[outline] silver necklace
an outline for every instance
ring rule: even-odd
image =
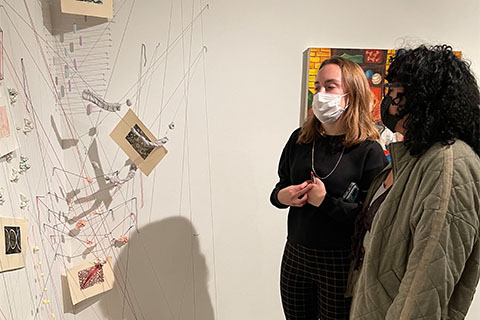
[[[311,165],[312,171],[315,175],[315,176],[321,180],[323,180],[327,178],[335,171],[339,164],[343,156],[345,148],[345,146],[343,146],[341,153],[335,165],[331,171],[325,176],[324,177],[320,177],[316,172],[314,166],[314,161],[315,145],[315,141],[314,139],[312,146],[312,158]]]

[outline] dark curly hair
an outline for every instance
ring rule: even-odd
[[[404,124],[406,131],[404,139],[406,147],[413,156],[421,156],[436,142],[451,144],[458,138],[470,145],[475,152],[480,156],[480,95],[476,80],[470,69],[470,64],[457,58],[449,45],[440,45],[429,47],[423,45],[414,49],[402,49],[398,50],[392,60],[386,79],[391,83],[400,83],[404,88],[406,103],[398,109],[401,116],[409,114]]]

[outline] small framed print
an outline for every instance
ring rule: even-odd
[[[153,134],[149,130],[135,114],[130,108],[128,111],[109,136],[112,138],[143,173],[148,176],[168,152],[164,146],[156,147],[152,147],[145,144],[139,136],[132,132],[132,128],[148,141],[153,142],[157,140]]]
[[[5,253],[6,255],[15,254],[19,254],[22,252],[21,231],[19,226],[4,226],[5,246]]]
[[[67,281],[73,305],[74,305],[82,301],[108,291],[113,288],[114,280],[113,265],[112,267],[111,257],[108,257],[104,262],[87,262],[67,270]]]
[[[24,219],[6,218],[0,216],[0,230],[1,228],[0,239],[1,246],[0,255],[0,271],[6,271],[25,267],[26,253],[26,244],[28,221]]]

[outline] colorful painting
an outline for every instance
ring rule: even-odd
[[[319,68],[322,62],[333,56],[341,56],[357,63],[362,67],[368,80],[374,101],[372,111],[372,118],[375,123],[381,123],[380,110],[380,104],[385,92],[385,78],[390,62],[390,58],[395,54],[395,50],[387,49],[364,49],[332,48],[309,48],[304,53],[304,74],[305,74],[303,87],[305,93],[302,99],[302,108],[303,120],[312,113],[311,106],[313,97],[315,93],[315,89],[314,82]],[[461,59],[461,51],[453,52]]]

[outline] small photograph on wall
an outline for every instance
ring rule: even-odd
[[[144,174],[148,176],[168,152],[164,146],[156,147],[152,147],[146,144],[141,138],[142,137],[150,142],[158,140],[136,115],[130,108],[125,115],[120,121],[110,135],[110,136],[126,154],[129,158]],[[132,130],[133,128],[139,135],[135,134]]]
[[[28,221],[24,219],[20,219],[0,217],[0,238],[1,247],[0,252],[0,272],[17,269],[25,267],[25,260],[26,256],[25,247],[27,234]]]
[[[147,158],[154,148],[145,144],[141,138],[137,135],[130,131],[126,137],[126,139],[135,150],[144,160]],[[145,134],[138,125],[139,124],[135,124],[133,127],[139,135],[140,135],[148,141],[151,142],[151,141]]]
[[[61,9],[62,13],[90,16],[103,18],[112,19],[113,15],[113,0],[61,0]]]

